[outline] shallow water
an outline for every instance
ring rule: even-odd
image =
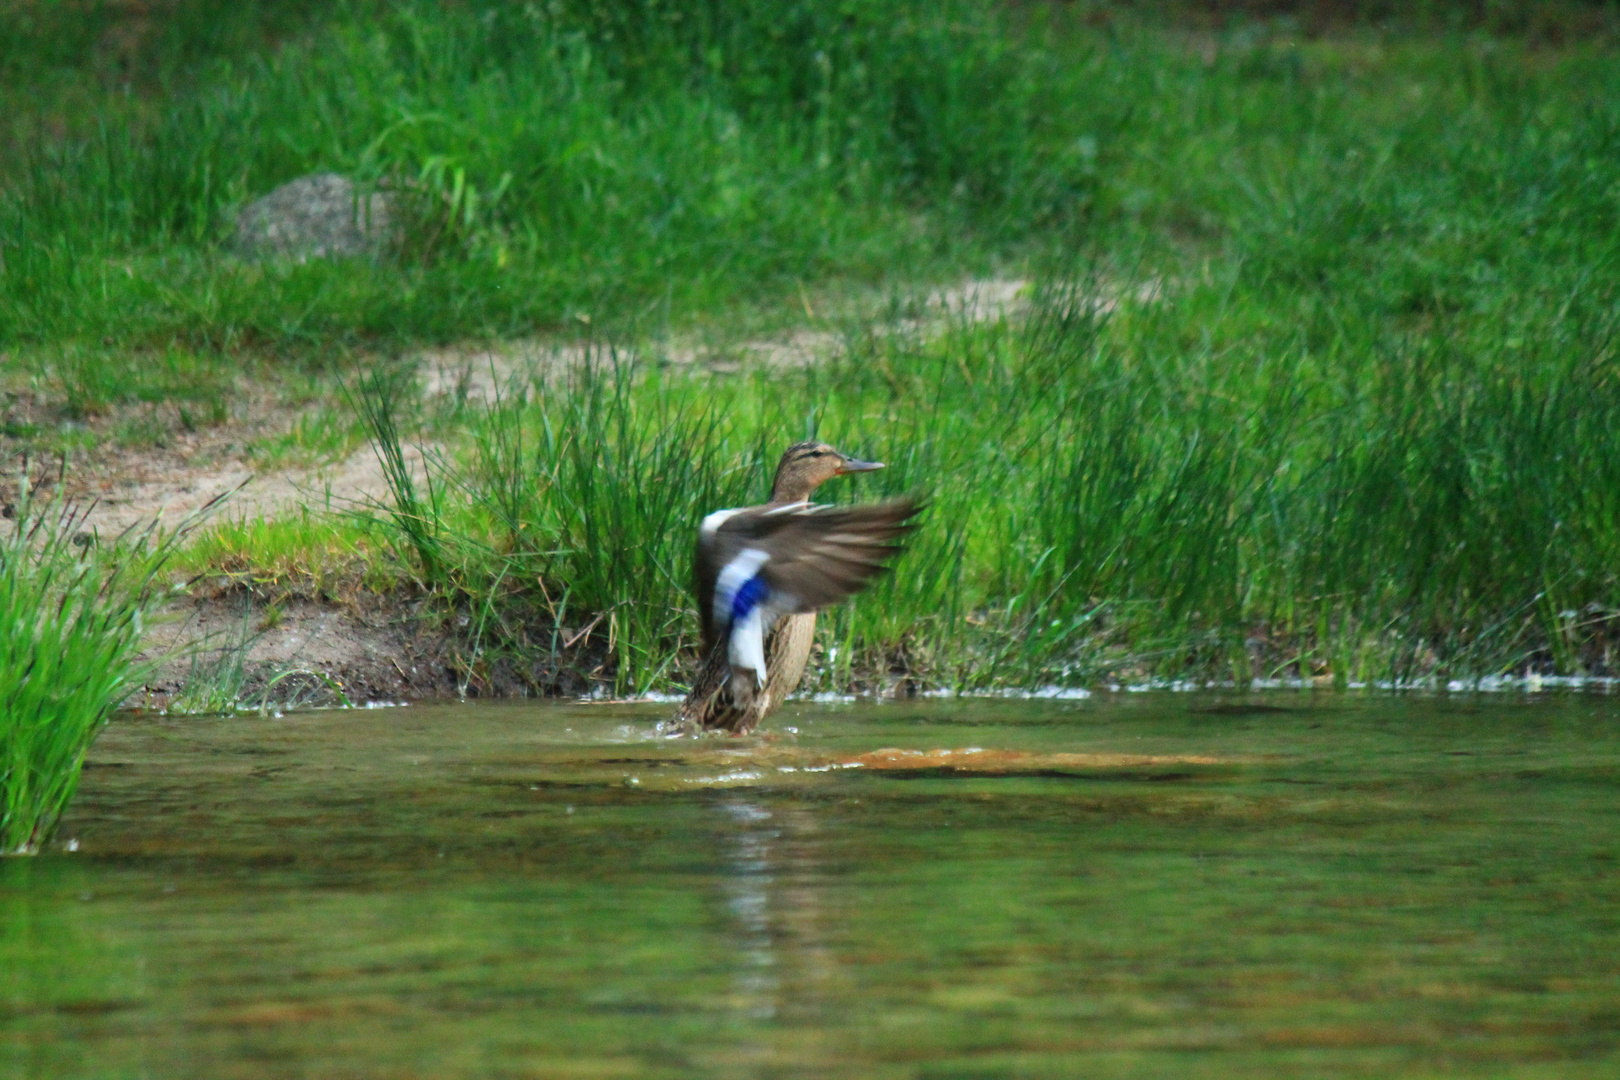
[[[0,1070],[12,1077],[1394,1077],[1614,1077],[1620,1068],[1620,704],[1604,697],[1353,697],[1296,693],[1237,698],[1147,693],[1072,703],[950,702],[788,708],[765,738],[668,742],[650,736],[669,706],[483,705],[218,720],[122,719],[99,740],[62,839],[79,850],[0,862]]]

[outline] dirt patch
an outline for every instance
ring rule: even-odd
[[[489,403],[519,380],[556,377],[592,359],[599,363],[624,362],[651,359],[680,366],[728,371],[751,365],[774,367],[802,367],[838,356],[846,347],[846,335],[825,325],[833,320],[819,318],[807,298],[803,301],[806,316],[814,325],[775,336],[717,346],[680,338],[635,349],[575,343],[562,345],[537,339],[519,339],[492,345],[458,345],[429,350],[418,355],[423,391],[426,397],[452,397]],[[887,328],[904,333],[929,333],[960,322],[979,323],[1014,318],[1026,311],[1030,300],[1030,283],[1021,279],[974,280],[929,292],[913,304],[909,314],[881,321]]]
[[[489,698],[583,696],[593,692],[607,658],[600,642],[583,642],[554,655],[543,651],[523,660],[482,654],[469,640],[466,619],[429,610],[425,598],[355,590],[317,595],[265,594],[234,583],[213,590],[203,585],[172,605],[148,634],[146,657],[159,665],[130,706],[216,712],[236,705],[355,704],[435,698]]]
[[[229,423],[201,433],[176,436],[165,448],[104,454],[81,474],[75,496],[96,500],[88,525],[106,535],[157,517],[176,522],[225,492],[234,492],[221,512],[228,519],[266,519],[307,509],[323,513],[385,502],[389,487],[372,450],[363,447],[337,463],[269,471],[256,468],[240,451],[251,438],[286,428],[297,416],[263,393]],[[606,360],[605,348],[520,339],[491,346],[453,346],[424,351],[416,357],[423,397],[491,402],[517,382],[560,375],[594,356]],[[690,342],[671,342],[659,350],[659,358],[675,364],[724,369],[743,365],[804,366],[837,355],[845,346],[845,337],[831,330],[808,327],[783,336],[745,343],[718,351]],[[1028,307],[1029,287],[1023,280],[971,281],[926,294],[911,314],[888,324],[903,332],[927,332],[955,321],[983,322],[1016,317]],[[419,466],[420,453],[411,447],[407,458]],[[635,352],[620,350],[620,359],[635,359]]]
[[[268,519],[306,509],[318,512],[342,511],[381,504],[388,496],[388,483],[375,455],[368,446],[335,465],[261,473],[239,458],[201,466],[172,466],[164,477],[139,480],[129,477],[109,482],[90,513],[87,525],[105,535],[157,518],[176,523],[225,493],[232,493],[219,512],[227,519]],[[421,455],[417,447],[406,447],[407,462],[420,467]]]
[[[455,694],[457,687],[444,642],[421,632],[422,623],[406,605],[387,604],[377,598],[339,603],[297,598],[273,604],[239,589],[221,595],[186,598],[173,606],[147,636],[147,655],[161,664],[134,703],[153,709],[182,704],[195,709],[214,699],[245,704],[299,702],[333,704],[344,698],[355,704]]]

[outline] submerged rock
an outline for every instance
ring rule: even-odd
[[[387,192],[375,192],[362,196],[351,180],[334,173],[317,173],[291,180],[243,208],[237,217],[235,247],[242,257],[257,259],[280,257],[303,261],[311,258],[338,257],[373,254],[393,242],[398,227],[393,198]]]

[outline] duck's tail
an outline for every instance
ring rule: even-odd
[[[692,733],[715,730],[747,735],[762,718],[764,700],[754,672],[746,668],[734,668],[730,662],[728,643],[723,640],[709,651],[678,714],[678,721],[682,728]]]

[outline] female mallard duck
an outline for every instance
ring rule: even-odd
[[[685,726],[747,734],[795,689],[803,674],[812,644],[817,611],[861,590],[901,548],[894,542],[912,528],[906,522],[918,511],[916,500],[905,498],[875,504],[840,507],[812,504],[809,496],[822,483],[836,476],[881,469],[883,464],[852,459],[823,442],[802,442],[788,448],[777,467],[769,502],[760,506],[716,511],[702,520],[696,549],[695,581],[706,659],[679,714]]]

